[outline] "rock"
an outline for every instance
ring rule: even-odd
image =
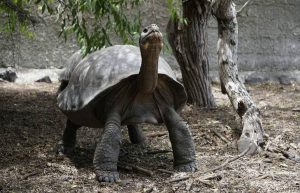
[[[266,77],[258,75],[254,76],[249,76],[245,78],[245,83],[248,84],[256,84],[268,81],[268,79]]]
[[[8,69],[1,73],[0,74],[0,79],[11,82],[15,82],[16,78],[17,80],[17,75],[15,71],[13,69],[9,68]]]
[[[291,77],[283,75],[283,76],[278,77],[279,83],[283,85],[290,85],[296,80],[292,77]]]
[[[44,77],[37,80],[34,82],[43,82],[51,84],[52,82],[49,76],[44,76]]]

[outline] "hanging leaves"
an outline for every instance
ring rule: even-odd
[[[53,10],[49,4],[54,0],[38,0],[34,1],[30,0],[1,0],[0,3],[0,15],[2,18],[0,28],[0,32],[3,33],[8,34],[12,34],[15,32],[19,32],[24,35],[31,38],[34,34],[32,30],[30,30],[29,26],[33,26],[38,22],[37,18],[33,16],[33,12],[40,9],[42,13],[49,12],[47,13],[54,14]],[[34,6],[34,5],[38,5],[39,6]]]
[[[4,25],[0,25],[0,32],[13,33],[17,31],[29,36],[33,34],[28,27],[37,23],[36,18],[31,15],[34,11],[38,10],[43,14],[57,15],[57,22],[60,22],[61,30],[60,35],[66,40],[71,33],[74,34],[81,48],[84,55],[98,49],[112,45],[110,36],[116,34],[125,44],[132,44],[137,41],[138,33],[140,30],[140,15],[138,11],[134,11],[136,15],[130,14],[130,10],[125,9],[129,6],[133,9],[139,5],[142,0],[56,0],[58,1],[50,0],[0,0],[0,15],[4,17]]]
[[[140,17],[139,13],[136,15],[125,14],[127,6],[136,7],[142,0],[70,0],[63,1],[58,1],[61,3],[57,6],[58,20],[62,22],[60,35],[63,35],[65,39],[70,32],[74,32],[84,55],[98,49],[112,45],[109,34],[115,34],[122,39],[124,43],[131,44],[135,42],[136,38],[136,33],[138,33],[140,29]]]
[[[182,14],[182,3],[186,1],[183,0],[167,0],[167,4],[170,15],[170,19],[175,20],[180,24],[183,25],[188,25],[188,21],[186,17],[185,19]]]

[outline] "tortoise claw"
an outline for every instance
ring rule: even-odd
[[[182,164],[175,166],[175,170],[182,172],[193,172],[197,171],[197,167],[195,162],[191,162],[187,164]]]
[[[96,179],[100,182],[108,182],[112,183],[120,181],[119,174],[117,171],[108,171],[96,170]]]

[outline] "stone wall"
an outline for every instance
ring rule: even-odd
[[[279,80],[279,78],[289,78],[293,80],[300,80],[299,74],[300,68],[300,0],[252,0],[252,2],[243,10],[238,18],[239,28],[239,38],[238,63],[241,74],[245,76],[246,82],[248,77],[255,81]],[[48,17],[45,23],[41,23],[35,27],[36,34],[34,38],[29,40],[18,36],[14,38],[8,38],[0,35],[0,67],[11,66],[17,66],[33,68],[46,68],[55,67],[59,68],[64,66],[65,62],[70,55],[79,49],[74,40],[66,42],[58,36],[59,25],[54,23],[54,18]],[[161,29],[164,30],[168,21],[168,11],[166,7],[166,1],[158,0],[146,1],[142,7],[143,25],[147,25],[151,23],[158,23]],[[213,75],[218,70],[216,49],[217,39],[217,26],[213,17],[209,20],[208,31],[210,67]],[[168,61],[177,69],[176,60],[171,56],[171,51],[165,50],[164,54]],[[236,0],[237,11],[246,0]]]
[[[300,70],[300,15],[299,11],[300,7],[300,0],[252,0],[252,2],[243,10],[238,18],[239,30],[239,48],[238,52],[239,60],[239,69],[242,71],[287,71]],[[216,50],[216,45],[217,35],[215,32],[217,28],[216,23],[212,19],[208,26],[210,27],[209,34],[209,46],[212,69],[216,69],[216,53],[211,50]],[[239,9],[240,3],[245,1],[238,0],[237,9]]]

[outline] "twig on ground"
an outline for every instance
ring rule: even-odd
[[[39,174],[41,172],[31,172],[33,173],[26,174],[23,178],[23,180],[26,180],[30,177],[32,177]]]
[[[201,176],[201,179],[204,180],[218,179],[222,179],[222,176],[219,174],[209,174],[205,176]]]
[[[188,189],[186,190],[190,191],[192,187],[192,186],[194,183],[195,182],[200,183],[198,182],[205,184],[207,186],[211,186],[209,187],[213,186],[210,182],[209,184],[209,180],[216,179],[222,179],[221,175],[217,174],[208,174],[210,175],[202,176],[198,177],[190,183]]]
[[[291,110],[295,112],[300,112],[300,108],[296,108],[294,109]]]
[[[132,171],[130,170],[135,171],[136,171],[144,174],[148,176],[153,176],[153,172],[144,168],[130,164],[121,162],[120,161],[118,167],[122,169]]]
[[[195,172],[194,174],[186,176],[183,176],[178,178],[172,179],[166,182],[172,183],[170,182],[176,182],[186,180],[190,178],[195,178],[195,175],[199,174],[201,175],[206,173],[213,172],[220,169],[224,167],[230,163],[242,157],[247,154],[251,147],[249,144],[249,147],[246,149],[240,154],[226,161],[222,164],[212,169],[207,170],[203,172]],[[204,180],[200,177],[196,177],[199,179]]]
[[[214,134],[218,136],[221,140],[227,143],[230,143],[230,141],[218,131],[216,129],[212,128],[211,130],[212,130]]]
[[[278,135],[278,137],[277,135],[275,139],[271,141],[269,137],[269,139],[264,149],[266,151],[268,151],[273,152],[273,150],[269,148],[272,142],[275,141],[275,142],[279,140],[282,136],[283,135]]]
[[[255,179],[260,180],[270,177],[273,177],[268,174],[266,174],[261,176],[260,176]]]
[[[281,154],[287,159],[295,162],[300,162],[300,155],[295,152],[294,153],[292,152],[287,151],[283,150],[281,150]]]
[[[184,176],[180,177],[166,181],[169,183],[181,181],[189,179],[191,176]]]
[[[140,172],[149,176],[153,176],[153,172],[144,168],[137,166],[132,166],[132,169],[136,171]]]
[[[147,137],[153,138],[156,137],[160,137],[166,135],[167,135],[167,131],[163,131],[165,132],[157,132],[148,134]]]
[[[247,154],[251,147],[250,144],[247,149],[246,149],[240,154],[226,161],[222,164],[221,165],[209,170],[203,171],[205,172],[201,172],[200,174],[204,174],[206,173],[213,172],[220,169],[224,167],[230,163],[242,157]]]
[[[208,186],[212,186],[213,185],[209,183],[208,180],[199,179],[196,181],[204,184]],[[192,182],[191,186],[191,188],[193,184]]]
[[[264,149],[266,151],[267,151],[271,143],[271,139],[270,141],[269,139]]]
[[[175,173],[173,172],[168,170],[162,169],[157,169],[157,171],[159,171],[163,173],[171,174],[171,175]]]
[[[266,151],[262,153],[264,154],[263,155],[266,157],[270,158],[271,160],[275,159],[276,160],[285,160],[286,158],[281,154],[276,153],[267,151]]]

